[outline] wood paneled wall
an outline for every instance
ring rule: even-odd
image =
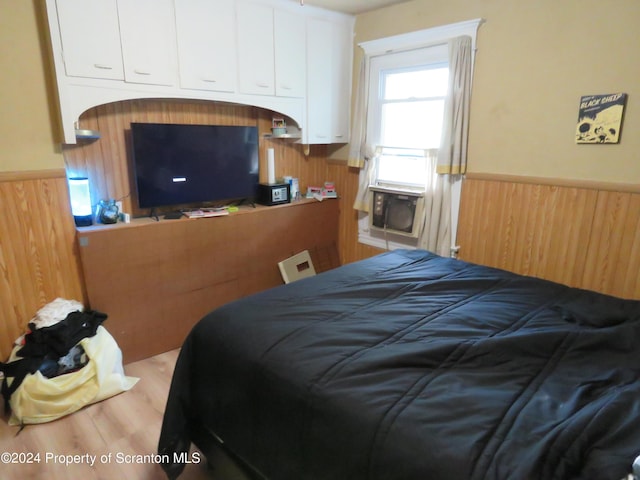
[[[337,190],[340,196],[341,205],[339,233],[339,250],[342,264],[349,263],[373,256],[383,252],[384,250],[367,245],[358,242],[358,212],[351,207],[355,200],[359,182],[359,169],[347,167],[344,162],[335,162],[329,161],[328,177],[334,179]]]
[[[8,357],[14,340],[24,332],[28,323],[40,307],[58,297],[85,301],[78,250],[75,241],[75,228],[70,211],[67,183],[64,170],[30,172],[0,173],[0,357],[3,362]]]
[[[461,247],[459,258],[520,273],[627,298],[640,299],[640,186],[598,184],[590,182],[558,182],[554,185],[552,180],[491,176],[468,175],[463,184],[458,242]]]

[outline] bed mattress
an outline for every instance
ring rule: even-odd
[[[640,452],[640,302],[625,300],[418,251],[393,251],[232,302],[208,314],[193,329],[184,343],[176,366],[159,443],[159,454],[187,452],[195,427],[204,428],[224,441],[227,447],[272,480],[579,479],[618,480],[630,471],[632,462]],[[164,465],[170,477],[181,472],[180,461]]]

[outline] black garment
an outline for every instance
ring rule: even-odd
[[[71,313],[63,320],[52,326],[35,329],[33,324],[29,324],[32,331],[25,336],[25,344],[17,353],[20,359],[7,363],[0,363],[0,369],[4,374],[1,392],[5,400],[5,407],[8,407],[8,403],[12,394],[20,385],[28,373],[35,373],[45,360],[57,361],[64,356],[82,339],[95,335],[97,329],[107,318],[106,314],[96,311],[89,310],[84,312],[76,311]],[[6,380],[13,378],[10,386]]]
[[[85,337],[90,337],[95,335],[98,326],[107,318],[106,314],[95,311],[90,311],[82,312],[76,311],[69,314],[63,321],[48,327],[36,329],[30,324],[32,331],[25,336],[25,344],[16,354],[21,357],[48,356],[53,359],[51,354],[56,357],[55,360],[66,355],[72,347]]]

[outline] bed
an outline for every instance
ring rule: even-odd
[[[192,441],[206,452],[210,442],[218,443],[255,473],[271,480],[580,479],[619,480],[627,475],[640,449],[640,303],[439,256],[420,250],[395,250],[227,304],[205,316],[187,336],[177,362],[166,407],[157,453],[168,459],[163,466],[169,478],[178,477]]]

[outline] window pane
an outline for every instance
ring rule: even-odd
[[[395,103],[387,103],[382,106],[381,141],[382,146],[389,146],[407,148],[439,148],[444,110],[444,100],[435,100],[433,101],[415,101]]]
[[[395,155],[383,154],[378,159],[377,183],[384,183],[413,185],[419,185],[423,188],[427,177],[425,156],[417,156]]]
[[[428,69],[413,70],[397,72],[383,72],[384,82],[384,99],[389,100],[393,100],[415,98],[444,97],[447,92],[448,68],[432,68]]]

